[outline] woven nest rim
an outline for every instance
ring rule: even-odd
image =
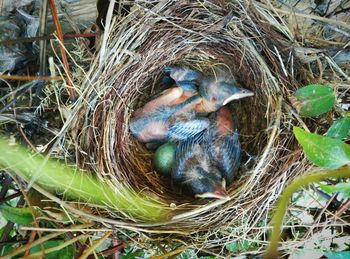
[[[88,169],[94,169],[100,178],[112,184],[122,181],[131,186],[163,198],[169,205],[174,201],[166,200],[163,193],[148,189],[143,183],[148,180],[152,187],[158,187],[163,190],[159,180],[154,172],[150,174],[150,153],[132,139],[127,126],[134,109],[144,101],[140,97],[152,92],[157,87],[154,82],[158,82],[163,68],[168,65],[181,63],[202,70],[214,65],[223,63],[230,67],[234,66],[239,67],[240,81],[250,84],[257,96],[254,107],[264,107],[264,111],[257,111],[262,115],[264,128],[258,125],[259,139],[249,139],[250,143],[264,143],[251,170],[245,172],[239,183],[239,191],[232,190],[238,186],[233,184],[229,191],[231,199],[227,201],[210,201],[205,204],[176,205],[180,209],[169,221],[149,224],[117,214],[118,221],[102,216],[99,221],[108,224],[135,227],[148,231],[192,232],[218,229],[223,224],[234,224],[240,221],[242,216],[247,216],[250,225],[264,217],[286,181],[297,176],[295,168],[303,168],[305,161],[301,161],[301,154],[296,154],[292,159],[285,156],[285,148],[293,150],[295,146],[289,125],[290,116],[282,108],[282,103],[288,106],[286,99],[289,91],[297,88],[300,82],[285,75],[284,68],[279,62],[280,56],[285,57],[290,52],[283,52],[291,43],[286,35],[266,23],[266,17],[271,15],[269,11],[257,8],[245,1],[221,5],[206,1],[203,5],[198,3],[181,3],[175,4],[170,1],[163,1],[162,3],[151,7],[147,5],[136,5],[129,15],[118,22],[114,21],[109,32],[104,38],[106,44],[99,54],[99,62],[93,64],[89,73],[89,80],[85,82],[84,87],[92,89],[84,91],[84,98],[90,105],[80,105],[80,115],[72,125],[79,125],[82,132],[77,141],[86,151],[82,154],[83,160],[95,166]],[[273,45],[279,56],[268,55]],[[142,173],[137,176],[129,174],[136,169],[141,169]],[[290,170],[282,165],[286,162],[295,166]],[[98,138],[90,128],[100,129]],[[83,125],[81,119],[89,120],[90,125]],[[258,215],[249,217],[256,209],[260,210]],[[253,110],[247,103],[241,106]],[[138,157],[130,162],[130,157]],[[283,138],[280,137],[283,127]],[[300,70],[293,73],[299,75]]]

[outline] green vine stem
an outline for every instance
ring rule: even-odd
[[[268,248],[263,257],[267,259],[278,258],[278,244],[280,240],[281,228],[288,204],[289,201],[294,192],[296,192],[299,188],[308,186],[309,184],[322,181],[328,178],[350,178],[350,166],[345,166],[339,169],[331,170],[327,170],[314,172],[304,176],[299,177],[286,187],[279,200],[277,204],[275,212],[272,219],[273,229],[270,238],[270,243]]]
[[[34,182],[46,190],[52,192],[59,194],[68,199],[87,203],[93,205],[103,206],[111,210],[116,211],[132,219],[138,219],[147,222],[154,222],[165,221],[171,217],[169,207],[164,203],[157,199],[137,192],[126,186],[121,183],[113,184],[117,186],[112,186],[93,176],[88,172],[81,171],[72,166],[68,166],[56,161],[50,159],[46,161],[43,156],[37,154],[33,155],[29,150],[19,145],[9,145],[8,141],[0,136],[0,168],[8,171],[9,173],[17,175],[29,182]]]

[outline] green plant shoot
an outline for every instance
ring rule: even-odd
[[[9,145],[6,139],[0,137],[0,167],[3,169],[8,169],[10,173],[14,173],[28,181],[33,181],[40,186],[48,191],[55,192],[69,199],[83,201],[89,204],[96,205],[105,206],[110,209],[130,216],[130,217],[142,220],[146,222],[155,222],[166,220],[169,216],[169,211],[166,205],[160,201],[136,192],[120,183],[118,186],[113,187],[92,176],[87,172],[80,171],[56,161],[52,160],[45,161],[42,155],[33,155],[26,149],[18,145]]]
[[[295,192],[300,188],[305,187],[312,183],[319,182],[331,177],[334,178],[350,178],[350,147],[338,139],[336,139],[307,132],[298,127],[294,127],[293,130],[294,134],[309,160],[319,166],[326,168],[335,169],[328,171],[321,171],[312,173],[298,178],[286,187],[278,201],[272,220],[273,226],[269,247],[266,252],[264,258],[278,258],[278,254],[277,250],[280,237],[282,223],[289,201],[293,194]],[[349,184],[336,187],[324,186],[331,191],[337,190],[349,194]]]
[[[345,177],[350,178],[350,167],[346,166],[341,168],[329,171],[322,171],[316,172],[300,177],[296,179],[290,184],[286,187],[278,201],[272,220],[273,226],[272,232],[270,238],[270,243],[268,248],[263,258],[269,259],[278,258],[278,253],[277,251],[280,238],[281,228],[283,220],[289,201],[293,194],[295,192],[299,189],[308,185],[315,182],[319,182],[331,177],[334,178],[341,178]]]

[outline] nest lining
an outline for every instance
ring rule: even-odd
[[[281,191],[285,182],[301,173],[304,162],[300,162],[301,152],[291,152],[296,149],[296,142],[292,139],[290,117],[281,106],[288,106],[284,98],[303,81],[301,70],[296,72],[295,67],[286,67],[280,63],[280,59],[288,59],[290,45],[288,38],[272,28],[262,14],[269,15],[258,10],[247,1],[227,4],[220,1],[188,2],[161,1],[153,6],[137,0],[130,14],[118,22],[115,21],[109,34],[106,49],[100,53],[100,59],[104,62],[95,62],[90,69],[88,81],[83,85],[85,102],[89,104],[80,106],[80,115],[72,125],[80,128],[80,134],[74,137],[79,145],[81,166],[94,170],[101,179],[112,183],[122,182],[141,192],[147,193],[157,197],[167,204],[177,204],[173,211],[175,217],[168,222],[149,225],[136,221],[136,226],[149,231],[181,231],[189,233],[200,231],[206,231],[212,235],[222,230],[222,226],[237,226],[236,233],[247,233],[263,219]],[[175,64],[181,64],[203,71],[209,71],[214,65],[222,64],[226,65],[242,86],[255,92],[254,98],[242,100],[231,105],[239,120],[242,148],[254,158],[247,166],[243,167],[241,177],[227,188],[232,200],[227,202],[217,201],[210,201],[203,203],[175,195],[168,184],[154,170],[151,163],[153,154],[129,135],[128,124],[134,110],[144,104],[149,96],[161,91],[160,80],[163,68]],[[104,223],[117,225],[121,222],[128,226],[130,219],[125,215],[114,215],[119,221],[112,221],[106,216]],[[193,237],[203,243],[208,236],[203,235]],[[216,240],[229,239],[232,234]],[[293,72],[286,75],[285,70]],[[295,78],[301,78],[298,82]]]

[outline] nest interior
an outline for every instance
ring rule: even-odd
[[[97,58],[88,74],[89,79],[83,85],[83,94],[86,105],[81,105],[80,112],[74,127],[79,129],[76,138],[79,145],[79,162],[82,167],[94,170],[99,177],[110,182],[122,182],[141,192],[152,194],[168,204],[175,204],[174,218],[165,223],[156,224],[157,228],[189,230],[193,231],[216,230],[225,224],[236,225],[246,229],[263,219],[281,191],[285,182],[295,177],[299,172],[301,153],[296,151],[296,144],[292,137],[290,117],[282,107],[289,107],[286,101],[288,94],[305,81],[302,71],[302,66],[297,66],[297,60],[288,61],[292,55],[291,35],[280,28],[271,25],[272,14],[246,1],[229,2],[225,1],[161,1],[152,4],[145,1],[136,1],[128,16],[114,19]],[[130,134],[128,124],[134,110],[143,105],[150,97],[163,90],[161,82],[163,68],[169,65],[184,65],[202,71],[208,71],[217,65],[226,65],[241,86],[253,91],[255,96],[231,104],[232,110],[238,118],[242,147],[246,154],[243,158],[240,176],[228,189],[232,199],[226,202],[208,201],[202,203],[173,193],[168,179],[161,178],[152,166],[152,153],[134,139]],[[122,215],[118,218],[125,222],[129,222],[128,217]],[[151,227],[143,224],[142,228],[154,228],[154,223]]]

